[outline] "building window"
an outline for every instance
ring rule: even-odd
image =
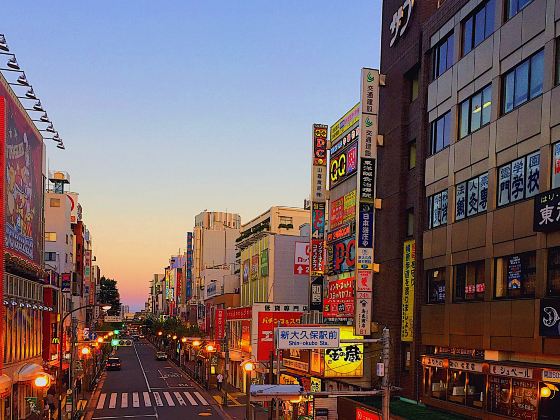
[[[435,120],[431,122],[430,139],[430,153],[434,154],[440,151],[449,146],[450,142],[451,124],[451,115],[449,110],[447,113]]]
[[[502,257],[496,259],[496,298],[513,298],[534,297],[535,292],[536,272],[536,251],[529,252]]]
[[[553,145],[553,152],[552,171],[551,169],[552,177],[552,189],[560,187],[560,142],[558,142]]]
[[[485,285],[485,260],[478,261],[464,264],[455,265],[454,269],[455,279],[455,290],[454,301],[463,301],[484,300]]]
[[[419,69],[417,68],[413,68],[415,69],[410,70],[405,76],[409,83],[410,89],[410,102],[412,102],[418,98],[419,92]]]
[[[433,78],[434,80],[441,75],[453,65],[454,57],[454,36],[452,32],[451,32],[436,45],[433,50]]]
[[[408,143],[408,164],[409,170],[415,168],[416,164],[416,140],[414,140]]]
[[[459,109],[460,109],[459,122],[459,137],[462,138],[484,126],[490,122],[492,98],[492,89],[490,84],[461,103]]]
[[[45,261],[56,261],[56,253],[54,252],[45,252]]]
[[[489,0],[472,13],[463,23],[462,39],[463,45],[462,51],[463,55],[467,54],[493,33],[494,29],[495,5],[494,0]]]
[[[50,242],[56,242],[57,238],[56,232],[45,232],[45,241]]]
[[[284,216],[279,216],[279,228],[284,228],[289,229],[293,228],[293,219],[292,217]]]
[[[502,113],[507,113],[526,102],[542,94],[543,86],[544,64],[544,52],[541,50],[519,64],[504,75],[502,81],[502,99],[503,106]]]
[[[456,209],[455,220],[458,221],[470,216],[485,212],[487,208],[488,182],[488,174],[484,173],[465,182],[461,183],[456,186]]]
[[[550,296],[560,296],[560,247],[556,247],[548,249],[548,279],[547,294]]]
[[[488,375],[488,411],[492,413],[503,415],[509,418],[530,419],[537,419],[538,398],[538,382],[530,380],[526,380],[501,376]]]
[[[412,365],[411,349],[411,345],[407,342],[403,342],[402,345],[402,368],[405,372],[409,371]]]
[[[60,207],[60,199],[58,198],[50,198],[50,207]]]
[[[429,270],[427,274],[428,278],[428,303],[445,303],[446,285],[446,268],[439,268],[437,269]]]
[[[431,229],[447,223],[448,192],[445,190],[442,191],[429,197],[428,198],[428,215],[429,223],[428,227]]]
[[[530,198],[539,193],[540,157],[540,151],[538,151],[513,161],[498,168],[498,194],[497,203],[498,207],[522,200],[526,198]]]
[[[507,0],[506,3],[506,20],[510,19],[522,10],[529,4],[533,1],[531,0]]]
[[[409,208],[408,210],[407,208],[406,233],[408,237],[409,237],[413,236],[414,232],[414,208]]]

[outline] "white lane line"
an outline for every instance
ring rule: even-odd
[[[151,407],[151,401],[148,392],[143,392],[143,396],[144,402],[145,407]]]
[[[163,406],[163,403],[161,397],[158,392],[154,392],[153,395],[155,399],[156,405],[157,406]]]
[[[208,402],[204,399],[200,393],[195,391],[194,393],[197,398],[201,401],[202,405],[208,405]]]
[[[97,410],[99,410],[103,409],[106,398],[106,393],[102,393],[101,395],[100,393],[100,399],[99,397],[98,403],[96,407]]]
[[[199,404],[195,400],[190,393],[185,391],[184,393],[187,398],[191,404],[191,405],[196,406]]]
[[[169,392],[163,392],[164,396],[167,401],[168,405],[172,407],[173,406],[175,406],[175,404]]]
[[[139,397],[139,393],[137,392],[133,392],[132,397],[133,403],[133,407],[139,407],[140,405]]]
[[[121,408],[128,408],[128,393],[122,393],[121,398]]]
[[[111,409],[115,408],[116,404],[117,397],[117,393],[112,393],[110,397],[109,406],[110,410]]]
[[[149,392],[151,392],[151,390],[146,374],[139,356],[135,345],[133,345],[134,350],[141,368],[143,375],[145,379],[146,384]]]
[[[177,400],[181,406],[186,406],[186,403],[182,397],[180,393],[181,392],[174,392],[174,394]]]

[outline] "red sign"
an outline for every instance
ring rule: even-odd
[[[332,229],[342,224],[344,216],[344,197],[340,197],[339,199],[332,201],[330,211],[329,227]]]
[[[326,158],[327,154],[327,132],[328,128],[326,125],[318,124],[313,124],[313,165],[319,165],[326,166],[327,160]]]
[[[312,249],[311,256],[311,269],[312,275],[319,275],[323,273],[325,268],[324,249],[324,241],[321,239],[312,239],[312,243],[311,245]]]
[[[226,309],[216,309],[215,312],[215,338],[216,340],[220,340],[224,339],[225,335],[226,319]]]
[[[227,311],[227,320],[231,320],[230,321],[234,320],[251,319],[252,317],[252,307],[248,307],[228,308]]]
[[[241,327],[242,331],[241,336],[241,350],[245,352],[250,353],[251,351],[251,342],[250,344],[251,336],[251,321],[249,320],[242,320],[241,323]]]
[[[5,122],[5,102],[4,98],[0,96],[0,146],[4,151],[5,147],[5,135],[6,131]],[[5,172],[3,168],[5,168],[5,153],[0,153],[0,168],[2,168],[2,173],[0,176],[1,185],[5,185]],[[0,345],[0,371],[2,371],[3,366],[4,354],[3,345]],[[3,287],[4,281],[0,282],[0,301],[4,302],[4,291]],[[5,258],[2,258],[0,262],[0,274],[4,279],[4,262]],[[4,327],[3,323],[4,318],[2,309],[0,312],[0,331],[4,331]],[[0,223],[0,239],[3,239],[5,234],[4,223]],[[5,220],[5,215],[4,204],[0,208],[0,220]],[[4,255],[5,244],[4,240],[0,240],[0,251],[1,255]]]
[[[295,242],[294,267],[294,275],[309,275],[309,263],[310,247],[309,243],[305,242]]]
[[[355,229],[352,228],[350,224],[346,224],[344,225],[339,227],[327,233],[327,242],[330,242],[340,240],[345,238],[349,236],[353,233]]]
[[[382,420],[382,416],[374,412],[369,411],[356,407],[356,420]]]
[[[258,312],[258,340],[257,361],[267,361],[270,357],[270,352],[274,351],[274,328],[278,326],[289,326],[299,324],[301,323],[300,319],[303,312]]]
[[[354,318],[354,277],[350,277],[345,279],[333,280],[329,280],[327,288],[327,296],[324,300],[323,311],[323,316],[331,318]]]

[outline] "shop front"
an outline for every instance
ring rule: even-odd
[[[429,405],[477,418],[496,418],[505,417],[529,420],[546,419],[559,419],[560,403],[554,398],[560,385],[560,370],[534,365],[479,360],[425,356],[422,358],[423,378],[423,402]]]

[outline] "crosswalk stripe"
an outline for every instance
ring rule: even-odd
[[[122,393],[121,398],[121,408],[128,408],[128,393]]]
[[[117,397],[117,393],[111,393],[109,404],[109,408],[111,409],[115,408],[116,404]]]
[[[100,396],[96,409],[100,410],[103,409],[106,398],[106,394],[104,393],[103,392]]]
[[[144,404],[146,407],[150,407],[152,406],[151,401],[149,396],[149,392],[143,392]]]
[[[169,406],[174,406],[175,404],[169,392],[163,392],[165,399],[166,399]]]
[[[195,400],[190,393],[185,391],[184,393],[187,398],[191,404],[195,406],[199,404]]]
[[[163,406],[163,403],[161,397],[158,392],[154,392],[153,394],[155,399],[156,405],[159,406]]]
[[[182,397],[180,393],[181,392],[174,392],[174,394],[176,398],[179,403],[179,405],[184,406],[186,405],[186,403]]]
[[[133,403],[133,407],[139,407],[140,405],[139,396],[138,392],[134,392],[132,395]]]
[[[201,401],[202,405],[208,405],[208,403],[202,396],[199,392],[194,392],[195,396],[197,396],[197,398]]]

